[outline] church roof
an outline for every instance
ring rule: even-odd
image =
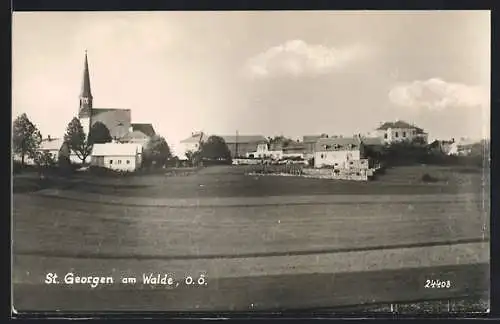
[[[147,123],[132,123],[131,125],[133,129],[134,132],[137,131],[141,132],[150,137],[155,135],[156,134],[152,125],[153,124]]]
[[[124,135],[120,140],[124,140],[141,139],[147,139],[149,136],[146,134],[140,131],[135,130]]]
[[[102,113],[111,112],[119,112],[123,111],[125,113],[130,113],[131,109],[113,108],[92,108],[92,115],[94,116]]]

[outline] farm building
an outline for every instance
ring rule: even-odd
[[[122,171],[135,171],[141,166],[142,160],[142,145],[130,143],[107,143],[103,144],[94,144],[91,156],[91,165]]]
[[[257,150],[253,152],[248,152],[244,155],[249,158],[268,158],[275,159],[277,160],[282,158],[283,156],[283,152],[281,148],[274,145],[268,144],[267,142],[263,142],[258,144],[257,145]]]
[[[328,135],[324,134],[322,135],[309,135],[303,136],[302,142],[304,146],[304,158],[309,159],[314,157],[314,155],[316,143],[320,138],[328,138]]]
[[[305,158],[306,154],[306,146],[304,143],[296,142],[291,142],[284,146],[283,147],[283,157],[287,158],[296,157]]]
[[[266,144],[267,142],[264,136],[258,135],[216,135],[224,139],[231,153],[231,158],[240,157],[244,157],[257,151],[259,144]],[[187,151],[196,151],[201,147],[199,146],[207,140],[211,136],[203,132],[196,132],[191,134],[191,136],[181,141],[180,144],[181,149],[179,155],[184,158]],[[262,147],[259,151],[263,151]]]
[[[209,136],[205,133],[200,131],[198,132],[193,132],[190,137],[187,138],[181,141],[180,142],[180,148],[179,152],[177,152],[180,158],[182,159],[186,159],[186,153],[189,152],[193,152],[197,151],[200,147],[201,144],[207,140]]]
[[[226,143],[231,153],[232,158],[239,156],[245,156],[249,153],[257,151],[258,144],[266,144],[267,142],[266,138],[261,135],[235,135],[237,136],[232,135],[228,136],[228,135],[221,136]]]
[[[322,138],[317,141],[315,146],[314,165],[317,169],[326,166],[330,166],[340,168],[347,168],[347,165],[352,161],[360,160],[363,156],[364,150],[362,142],[359,137],[332,137],[328,138]]]

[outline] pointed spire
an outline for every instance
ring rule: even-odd
[[[89,69],[88,65],[87,50],[85,50],[85,56],[84,69],[82,87],[80,96],[83,98],[83,97],[88,98],[92,98],[90,83]]]

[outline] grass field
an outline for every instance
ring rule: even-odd
[[[69,180],[61,179],[52,183],[47,179],[46,187],[58,187],[85,192],[128,197],[162,197],[181,198],[204,197],[245,197],[252,196],[263,197],[267,196],[336,195],[356,194],[361,195],[386,194],[390,195],[409,194],[440,194],[479,193],[484,189],[489,189],[489,171],[484,172],[478,168],[423,166],[402,167],[390,169],[377,180],[370,182],[357,182],[337,180],[303,178],[299,177],[249,176],[244,175],[255,167],[249,166],[215,166],[202,169],[198,171],[180,172],[165,171],[166,175],[159,174],[119,177],[99,177],[82,174],[76,176]],[[34,184],[23,178],[13,179],[19,183],[14,189],[23,187],[27,190],[39,188],[40,184]],[[424,174],[428,174],[439,179],[437,183],[425,183],[421,181]]]
[[[101,309],[124,309],[133,302],[140,309],[163,309],[153,298],[179,299],[163,306],[169,309],[198,305],[199,309],[246,309],[252,299],[269,308],[330,307],[372,302],[387,302],[404,298],[449,298],[471,293],[487,294],[489,222],[488,180],[481,171],[420,166],[392,169],[378,181],[362,183],[289,177],[254,177],[245,175],[246,167],[212,167],[181,176],[146,175],[111,178],[80,175],[70,180],[49,180],[43,185],[26,175],[16,178],[19,189],[25,185],[24,193],[16,193],[13,198],[14,268],[18,304],[26,308],[49,309],[58,303],[81,310],[87,307],[78,302],[78,298],[100,298],[100,303],[89,303]],[[138,274],[142,271],[206,271],[213,280],[210,290],[194,294],[185,291],[174,296],[152,291],[146,295],[127,293],[120,298],[116,291],[100,292],[107,300],[91,292],[50,288],[40,284],[46,271],[66,272],[72,269],[84,272],[128,271]],[[421,286],[426,276],[454,278],[456,286],[450,291],[424,291]],[[442,180],[437,183],[421,183],[421,176],[427,173]],[[291,297],[290,292],[303,293],[306,297]],[[325,278],[332,281],[335,276],[335,285],[324,283]],[[46,296],[38,303],[33,296]],[[482,264],[479,270],[469,270]],[[27,192],[45,188],[50,190]]]

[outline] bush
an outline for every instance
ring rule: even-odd
[[[437,178],[433,177],[427,173],[423,175],[421,179],[423,182],[430,183],[438,182],[440,180]]]
[[[131,174],[131,172],[114,170],[108,168],[96,166],[90,166],[89,168],[89,172],[94,175],[99,176],[123,176]]]

